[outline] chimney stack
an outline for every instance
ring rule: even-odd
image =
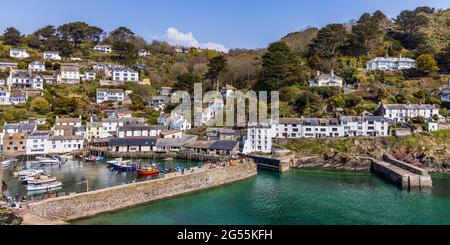
[[[321,76],[320,75],[320,71],[317,71],[317,77]]]
[[[332,68],[331,72],[331,76],[334,77],[334,70]]]

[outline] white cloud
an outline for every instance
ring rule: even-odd
[[[175,28],[172,27],[167,29],[166,34],[166,38],[169,44],[176,46],[191,47],[214,50],[221,52],[228,52],[228,50],[224,45],[217,43],[211,42],[201,43],[196,39],[192,33],[193,32],[183,33],[181,32]]]

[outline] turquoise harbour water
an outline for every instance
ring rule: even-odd
[[[150,225],[230,225],[239,224],[243,225],[298,224],[311,225],[331,224],[450,224],[450,175],[444,174],[433,175],[433,188],[425,191],[404,191],[382,180],[370,173],[316,170],[295,170],[280,174],[261,170],[256,177],[236,183],[167,200],[156,202],[143,206],[74,222],[77,225],[100,224],[113,225],[117,224]]]

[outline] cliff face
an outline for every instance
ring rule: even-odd
[[[295,152],[297,156],[296,166],[299,167],[305,166],[310,167],[316,166],[358,170],[369,169],[370,164],[367,162],[358,158],[358,156],[370,156],[376,158],[380,158],[385,151],[399,160],[436,172],[446,171],[450,171],[450,131],[439,131],[432,134],[419,134],[406,137],[361,138],[327,139],[308,139],[292,140],[288,142],[280,142],[280,144]]]
[[[22,222],[22,218],[16,215],[15,213],[8,209],[0,209],[0,226],[3,225],[20,225]]]

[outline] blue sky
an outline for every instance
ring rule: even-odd
[[[379,9],[390,17],[395,17],[402,9],[412,9],[418,6],[430,6],[438,8],[450,8],[450,0],[312,0],[308,1],[302,0],[166,0],[162,1],[142,0],[43,0],[2,1],[0,28],[2,32],[7,26],[14,26],[24,33],[29,33],[47,24],[57,25],[78,20],[102,27],[106,31],[110,31],[119,26],[124,26],[128,27],[138,34],[149,40],[156,38],[182,44],[194,44],[198,46],[207,46],[233,48],[255,48],[264,47],[288,33],[300,30],[308,26],[320,27],[333,22],[343,23],[353,19],[357,19],[363,12],[372,12]]]

